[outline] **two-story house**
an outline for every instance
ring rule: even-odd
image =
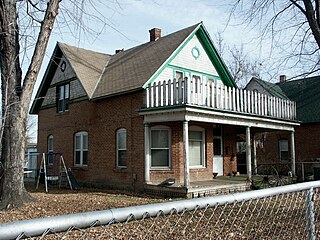
[[[202,22],[192,26],[162,37],[161,30],[156,28],[150,30],[150,41],[127,50],[117,50],[115,54],[110,55],[74,47],[61,43],[57,44],[32,106],[31,113],[38,115],[38,149],[42,152],[54,151],[63,153],[66,164],[70,167],[79,182],[140,190],[150,185],[156,185],[169,178],[175,179],[176,185],[188,190],[191,182],[211,180],[214,172],[224,176],[237,171],[236,146],[236,135],[242,133],[246,135],[247,148],[251,150],[251,135],[256,132],[277,130],[288,132],[294,140],[294,127],[298,125],[295,119],[295,102],[278,98],[271,98],[263,94],[238,89],[225,64],[217,52],[207,31]],[[251,151],[247,151],[247,173],[250,180],[252,169]],[[293,143],[290,152],[295,152]],[[292,153],[292,163],[296,159]]]

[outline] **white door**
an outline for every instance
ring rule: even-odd
[[[213,171],[214,173],[218,173],[218,176],[223,176],[223,157],[222,152],[223,154],[222,148],[223,150],[222,141],[222,137],[220,136],[214,136],[214,148],[213,165]]]

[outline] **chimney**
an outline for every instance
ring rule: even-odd
[[[279,77],[280,83],[282,83],[286,82],[286,75],[280,75],[280,79]]]
[[[150,36],[150,42],[152,42],[158,40],[160,37],[161,39],[161,29],[157,28],[152,28],[154,29],[149,30]]]
[[[115,49],[115,54],[117,54],[125,50],[123,49],[117,49],[116,51]]]

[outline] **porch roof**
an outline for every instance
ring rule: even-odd
[[[245,126],[275,130],[293,131],[295,126],[300,126],[299,122],[292,120],[285,120],[269,117],[265,117],[261,116],[222,110],[207,108],[209,107],[204,107],[189,105],[185,104],[187,105],[171,106],[153,109],[140,109],[139,114],[144,116],[144,123],[155,123],[173,121],[189,121],[204,122],[216,124],[221,124],[241,126]]]

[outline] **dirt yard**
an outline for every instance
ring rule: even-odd
[[[44,189],[35,190],[33,185],[26,188],[37,201],[25,204],[25,206],[21,208],[4,211],[0,211],[0,223],[36,218],[40,218],[67,214],[83,212],[99,210],[105,210],[113,208],[118,208],[166,201],[166,199],[154,198],[149,196],[137,195],[133,193],[129,193],[124,194],[119,191],[115,191],[98,189],[83,189],[74,191],[66,189],[60,189],[56,187],[49,187],[49,193],[45,193]]]

